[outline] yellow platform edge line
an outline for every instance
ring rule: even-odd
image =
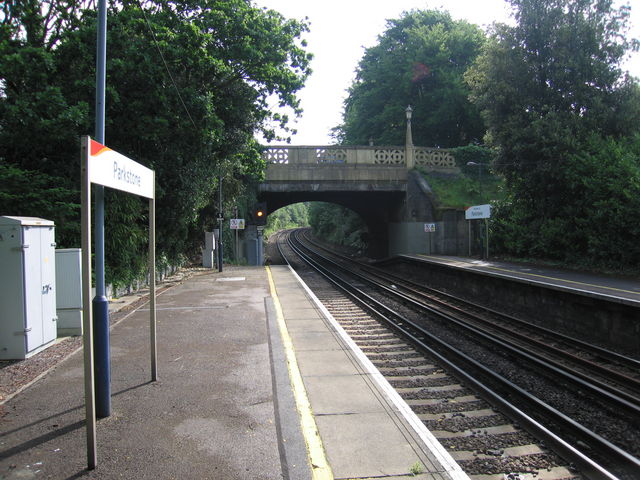
[[[266,266],[271,295],[275,306],[277,321],[285,352],[291,385],[299,416],[303,436],[306,444],[309,461],[312,468],[312,480],[334,480],[333,474],[326,458],[324,449],[302,378],[297,362],[292,340],[288,331],[270,267]]]

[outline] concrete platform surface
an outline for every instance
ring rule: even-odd
[[[473,270],[493,275],[505,276],[529,282],[551,285],[556,287],[577,290],[603,296],[640,302],[640,278],[629,277],[582,272],[525,263],[519,263],[493,260],[482,260],[466,257],[435,255],[405,255],[424,261],[445,264],[453,267]]]
[[[264,297],[269,294],[264,269],[229,270],[225,273],[196,276],[160,295],[157,300],[159,382],[150,383],[148,310],[138,310],[111,329],[112,381],[112,415],[97,422],[98,469],[86,471],[82,355],[78,352],[53,371],[4,405],[5,414],[0,420],[0,478],[7,480],[37,478],[67,479],[76,478],[183,479],[283,479],[276,431]]]
[[[426,473],[411,478],[441,480],[466,477],[382,378],[328,315],[288,267],[229,267],[223,273],[209,272],[194,276],[157,296],[159,382],[150,382],[148,307],[140,307],[111,329],[112,416],[97,421],[98,468],[86,471],[82,354],[76,353],[2,406],[0,421],[0,480],[49,478],[54,479],[98,478],[173,479],[291,479],[408,477],[411,466],[420,461]],[[310,409],[305,417],[295,385],[296,370]],[[324,455],[329,467],[320,475],[311,453]],[[311,424],[322,444],[321,452],[312,452]]]

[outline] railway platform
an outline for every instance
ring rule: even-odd
[[[288,266],[227,268],[223,273],[213,272],[200,273],[161,293],[157,299],[158,339],[158,381],[151,383],[148,346],[148,312],[143,304],[111,327],[112,416],[97,421],[98,464],[96,470],[86,471],[82,354],[78,351],[0,407],[0,479],[9,480],[28,478],[74,479],[85,478],[190,479],[255,479],[408,478],[442,480],[468,478],[357,348]]]
[[[640,279],[634,278],[574,271],[532,264],[510,262],[495,260],[482,260],[466,257],[435,255],[404,255],[421,261],[445,265],[453,268],[470,270],[483,273],[491,276],[502,277],[522,282],[536,284],[552,288],[573,290],[588,295],[607,297],[612,300],[622,301],[629,300],[633,305],[640,301]]]

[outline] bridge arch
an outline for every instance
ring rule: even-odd
[[[454,158],[448,150],[410,147],[350,146],[271,147],[265,150],[263,157],[267,164],[265,181],[259,185],[258,198],[267,203],[267,211],[271,212],[290,204],[312,201],[320,201],[339,204],[352,210],[362,217],[369,230],[369,244],[367,254],[375,258],[380,258],[390,254],[390,242],[394,230],[391,225],[397,224],[433,221],[434,210],[422,177],[412,167],[419,166],[432,170],[447,172],[457,171]]]
[[[266,202],[269,214],[285,206],[302,202],[325,202],[340,205],[353,211],[362,219],[368,230],[367,249],[366,254],[377,259],[388,255],[388,232],[389,224],[396,221],[404,203],[404,196],[402,192],[381,192],[371,191],[363,192],[341,191],[296,191],[278,192],[261,190],[260,199]]]

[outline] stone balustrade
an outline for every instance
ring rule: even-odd
[[[397,167],[408,165],[409,169],[413,166],[423,166],[428,168],[445,169],[451,169],[456,168],[454,156],[450,150],[424,147],[410,147],[409,152],[405,152],[405,147],[389,146],[275,146],[266,148],[262,156],[267,164],[283,165],[336,164],[356,165],[360,164],[373,165],[387,165]]]

